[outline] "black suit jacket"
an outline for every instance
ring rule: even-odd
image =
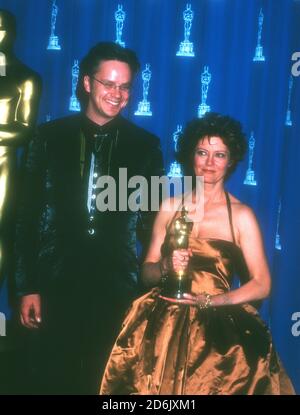
[[[129,301],[137,294],[138,266],[138,257],[136,247],[137,239],[141,240],[144,247],[148,244],[155,212],[106,212],[99,214],[101,219],[98,227],[97,237],[91,238],[88,234],[88,215],[86,205],[86,184],[80,175],[80,134],[82,127],[83,114],[60,119],[41,125],[36,135],[30,144],[23,179],[22,191],[17,226],[16,257],[16,278],[17,294],[20,296],[32,293],[40,293],[46,295],[62,290],[68,290],[76,284],[94,284],[98,281],[98,288],[104,293],[110,290],[118,297],[127,297]],[[158,138],[120,116],[115,121],[119,132],[118,142],[114,149],[111,160],[111,175],[117,178],[119,167],[127,168],[129,178],[134,175],[140,175],[148,178],[154,175],[163,175],[163,161]]]

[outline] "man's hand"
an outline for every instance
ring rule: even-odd
[[[35,329],[39,328],[41,321],[41,299],[39,294],[31,294],[22,297],[20,307],[20,318],[22,325],[30,329]]]

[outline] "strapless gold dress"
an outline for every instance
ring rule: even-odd
[[[273,345],[269,329],[261,319],[254,304],[231,305],[201,310],[193,306],[172,304],[160,298],[161,288],[154,288],[150,292],[134,301],[125,319],[120,333],[111,352],[102,381],[100,394],[109,395],[125,394],[160,395],[265,395],[295,394],[294,388],[281,363]],[[197,238],[189,237],[189,246],[193,252],[189,265],[189,270],[192,281],[192,292],[196,294],[204,292],[214,295],[227,292],[231,289],[234,277],[238,276],[242,285],[249,279],[247,267],[241,250],[235,243],[227,240]],[[167,233],[162,249],[162,255],[168,255],[174,248],[174,228]],[[233,235],[231,211],[229,217]]]

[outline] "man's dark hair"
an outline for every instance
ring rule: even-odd
[[[85,90],[83,84],[83,79],[85,75],[91,76],[95,74],[98,69],[99,65],[102,61],[114,60],[123,62],[128,64],[130,68],[133,78],[140,68],[140,64],[136,55],[134,51],[128,48],[124,48],[117,44],[113,42],[100,42],[94,46],[82,60],[80,64],[79,79],[78,78],[77,90],[76,92],[82,108],[85,109],[87,105],[88,101],[88,95]]]
[[[178,152],[176,156],[177,160],[182,166],[184,174],[194,177],[193,161],[196,147],[198,142],[206,137],[210,138],[214,136],[220,137],[225,145],[227,146],[230,153],[230,165],[227,172],[226,178],[228,178],[235,169],[239,161],[241,161],[246,153],[247,145],[245,134],[243,133],[241,123],[230,117],[215,113],[207,113],[203,118],[192,120],[186,127],[178,142]]]

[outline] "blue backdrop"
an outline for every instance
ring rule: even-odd
[[[136,51],[144,68],[148,63],[152,73],[148,97],[153,116],[136,116],[134,113],[143,97],[143,82],[140,74],[137,78],[130,103],[125,111],[127,117],[158,135],[161,139],[167,171],[174,157],[173,134],[176,128],[197,115],[201,100],[201,76],[204,66],[208,66],[211,78],[208,90],[207,103],[213,111],[229,114],[242,122],[249,138],[252,131],[255,141],[252,167],[257,185],[245,185],[244,180],[249,166],[247,157],[228,184],[228,189],[254,209],[261,225],[273,278],[272,298],[263,305],[262,314],[271,327],[277,349],[299,393],[300,389],[300,276],[297,258],[300,242],[300,173],[300,75],[300,65],[296,66],[291,76],[293,62],[291,58],[294,52],[300,51],[300,0],[170,0],[56,0],[57,16],[53,16],[53,0],[0,0],[0,7],[6,8],[16,14],[18,25],[16,54],[24,62],[41,74],[43,81],[43,92],[39,118],[40,122],[70,114],[69,105],[72,92],[72,68],[75,59],[81,59],[92,45],[102,40],[116,40],[116,27],[115,12],[121,4],[126,14],[121,37],[128,47]],[[188,2],[192,8],[193,17],[189,41],[193,42],[195,57],[175,56],[184,37],[184,25],[183,14]],[[261,43],[265,61],[253,61],[258,43],[259,17],[260,9],[264,17],[261,28]],[[51,16],[61,50],[47,50],[51,28]],[[0,311],[6,308],[4,292],[0,297]],[[282,249],[275,248],[276,235]]]

